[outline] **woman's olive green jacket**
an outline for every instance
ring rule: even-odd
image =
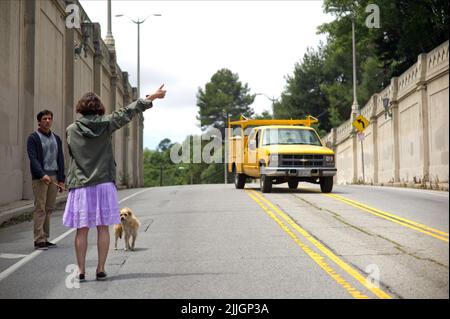
[[[89,115],[83,116],[67,127],[66,132],[70,161],[66,180],[66,184],[69,189],[95,185],[108,182],[115,182],[116,178],[116,166],[113,153],[112,142],[112,135],[114,131],[122,127],[131,121],[134,116],[138,114],[142,117],[142,112],[152,107],[152,102],[143,99],[139,99],[125,107],[115,111],[108,115]]]

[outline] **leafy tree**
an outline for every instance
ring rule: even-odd
[[[180,165],[173,163],[170,158],[170,147],[173,145],[167,137],[160,142],[156,150],[150,150],[146,148],[144,151],[144,184],[146,187],[157,186],[177,185],[186,184],[187,179],[184,172],[179,169]]]
[[[318,32],[327,36],[326,45],[321,44],[317,50],[309,50],[300,62],[295,65],[293,76],[286,79],[287,83],[280,102],[275,104],[275,116],[285,118],[300,117],[307,113],[315,115],[319,109],[327,113],[327,118],[320,118],[320,129],[327,130],[340,124],[349,117],[353,100],[352,53],[352,18],[355,18],[356,49],[357,55],[356,67],[357,73],[357,96],[360,107],[366,103],[372,94],[380,91],[388,85],[392,76],[398,76],[416,62],[418,55],[431,50],[448,39],[449,8],[447,0],[337,0],[324,0],[324,12],[333,14],[336,18],[331,22],[319,26]],[[368,14],[365,8],[370,4],[376,4],[380,9],[380,28],[368,28],[365,24]]]
[[[255,95],[249,94],[250,90],[247,84],[242,84],[239,80],[238,75],[233,73],[227,69],[221,69],[212,76],[211,81],[206,84],[204,89],[199,88],[197,95],[197,105],[199,108],[197,119],[200,121],[202,130],[205,130],[210,127],[214,127],[221,130],[224,137],[224,130],[227,125],[227,118],[238,118],[241,114],[245,116],[250,117],[254,112],[250,105],[254,102]]]
[[[223,164],[224,163],[220,164],[213,163],[208,165],[206,169],[202,171],[201,175],[201,179],[202,183],[223,183],[224,181],[224,171]]]
[[[323,50],[320,46],[317,51],[309,48],[299,63],[296,63],[293,76],[287,76],[286,80],[287,84],[285,89],[281,96],[280,102],[275,104],[275,118],[305,118],[308,114],[320,118],[320,127],[326,130],[330,128],[328,118],[324,116],[327,112],[329,103],[327,97],[324,92],[322,86],[327,83],[327,77],[324,71],[324,65]]]
[[[253,119],[272,119],[272,115],[269,110],[265,110],[260,114],[255,114],[253,117]]]
[[[171,140],[167,138],[164,138],[158,145],[157,150],[163,152],[167,151],[172,145]]]
[[[448,33],[449,15],[449,5],[447,0],[361,0],[357,1],[341,0],[324,0],[324,11],[336,15],[337,19],[329,24],[323,25],[342,24],[349,11],[355,12],[357,28],[362,35],[363,41],[378,59],[381,67],[388,69],[387,75],[398,76],[406,70],[417,61],[417,56],[421,53],[427,52],[449,39]],[[364,23],[367,15],[365,9],[370,4],[376,4],[380,9],[380,28],[366,28]],[[342,34],[330,33],[331,37],[335,39],[342,37]]]

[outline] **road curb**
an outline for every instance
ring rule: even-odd
[[[0,227],[12,219],[20,217],[20,216],[32,213],[34,209],[34,204],[29,204],[27,205],[7,210],[1,211],[0,214]],[[66,193],[65,195],[59,196],[56,199],[55,205],[60,205],[65,204],[68,195]]]
[[[388,187],[399,188],[406,188],[422,190],[428,190],[439,191],[448,192],[449,190],[449,184],[447,183],[432,184],[431,186],[428,182],[428,184],[424,184],[404,183],[364,183],[366,184],[360,183],[352,183],[348,184],[337,184],[340,185],[347,185],[368,186]]]

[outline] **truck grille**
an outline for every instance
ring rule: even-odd
[[[324,166],[323,160],[324,161],[323,155],[318,155],[296,154],[282,154],[284,155],[280,155],[279,161],[280,163],[279,167],[319,167]]]

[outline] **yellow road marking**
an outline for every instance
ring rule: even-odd
[[[349,294],[358,299],[369,299],[369,297],[365,295],[353,287],[326,263],[321,255],[315,252],[301,241],[275,214],[271,211],[255,196],[246,191],[247,195],[255,201],[266,213],[268,215],[286,232],[305,253],[315,262],[332,278],[345,289],[346,289]]]
[[[310,234],[296,223],[287,215],[263,196],[257,192],[253,191],[254,194],[262,200],[280,216],[287,222],[305,238],[309,241],[326,255],[345,271],[349,274],[364,286],[371,291],[380,298],[385,299],[390,299],[391,297],[381,289],[373,285],[364,277],[332,252],[322,244],[318,241]]]
[[[275,212],[297,231],[306,239],[310,242],[339,266],[346,272],[349,274],[378,297],[384,299],[392,299],[389,295],[379,288],[371,284],[368,280],[337,256],[319,242],[311,235],[307,231],[302,228],[289,217],[285,213],[275,206],[263,196],[254,191],[251,191],[252,195],[260,199],[264,202]]]
[[[396,219],[410,224],[441,235],[449,237],[448,233],[432,228],[416,222],[406,219],[390,213],[382,211],[377,209],[350,199],[336,194],[328,194],[325,196],[334,197],[338,199],[342,199],[360,206],[374,211],[382,214]]]
[[[414,222],[392,214],[385,212],[369,206],[341,196],[333,194],[324,194],[325,196],[336,199],[349,205],[377,216],[401,225],[420,232],[444,241],[448,243],[449,241],[448,237],[448,233],[443,232],[421,224]]]
[[[401,217],[387,212],[382,211],[364,204],[336,194],[321,194],[328,197],[333,198],[354,207],[387,220],[391,221],[398,224],[420,232],[433,237],[441,240],[448,243],[449,241],[448,237],[450,237],[448,233],[432,228],[424,225]],[[319,191],[302,187],[302,189],[318,193],[320,193]]]

